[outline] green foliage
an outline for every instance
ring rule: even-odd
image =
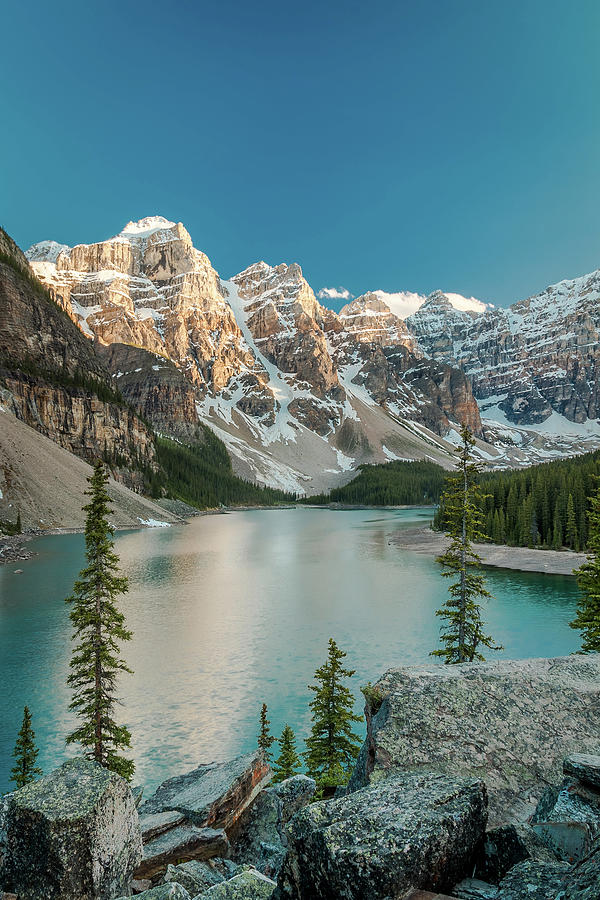
[[[273,782],[279,782],[298,774],[301,766],[301,761],[296,748],[296,739],[293,730],[286,724],[278,741],[280,749],[280,753],[273,765],[273,769],[274,773]]]
[[[272,754],[271,747],[275,741],[275,737],[271,735],[269,730],[270,722],[267,717],[267,706],[264,702],[261,707],[260,720],[260,729],[258,739],[258,746],[267,762],[271,762],[272,758]]]
[[[68,315],[61,305],[56,302],[51,294],[48,290],[38,279],[28,265],[21,264],[16,257],[6,252],[0,251],[0,264],[6,265],[16,272],[22,280],[26,282],[28,288],[45,301],[52,304],[63,315],[69,319]],[[4,229],[0,228],[0,232],[4,234],[10,244],[16,246],[10,237]]]
[[[208,427],[202,425],[202,441],[193,445],[184,445],[161,436],[156,439],[157,458],[161,472],[153,476],[149,484],[149,490],[152,496],[159,496],[164,493],[173,498],[182,500],[199,508],[214,508],[223,505],[274,505],[283,501],[293,501],[296,496],[274,489],[260,486],[243,480],[233,473],[231,462],[225,446]]]
[[[0,520],[0,533],[7,535],[16,535],[22,533],[22,528],[20,510],[18,510],[17,517],[15,522],[11,522],[8,520]]]
[[[362,719],[353,713],[354,699],[349,689],[343,683],[343,679],[353,676],[355,671],[347,669],[341,664],[347,653],[339,649],[335,641],[330,637],[327,661],[315,671],[316,685],[308,685],[315,695],[310,704],[313,722],[310,735],[306,742],[307,749],[304,755],[309,775],[315,779],[320,790],[331,794],[337,786],[346,784],[361,746],[360,738],[352,731],[352,724]]]
[[[486,473],[482,475],[480,482],[486,496],[482,503],[483,520],[482,530],[486,538],[496,543],[545,549],[585,549],[588,542],[588,498],[595,493],[595,476],[600,474],[600,450],[571,458],[554,461],[516,470]],[[444,523],[444,511],[441,503],[434,519],[434,527],[442,528]]]
[[[31,723],[31,715],[29,709],[26,705],[24,711],[22,725],[17,738],[13,754],[16,761],[11,773],[11,780],[15,783],[17,788],[21,788],[27,784],[34,781],[36,777],[42,775],[42,770],[35,765],[39,751],[35,744],[35,735]]]
[[[116,597],[129,589],[127,579],[118,574],[118,557],[114,552],[113,529],[106,520],[111,508],[107,490],[108,474],[100,461],[89,478],[90,490],[85,492],[92,499],[83,507],[87,514],[85,532],[87,566],[81,571],[67,602],[72,605],[70,617],[74,627],[74,640],[78,642],[74,649],[70,665],[72,670],[67,681],[74,691],[70,708],[76,711],[80,724],[67,738],[67,744],[77,742],[85,748],[88,757],[129,780],[134,772],[134,763],[117,752],[131,746],[131,735],[127,728],[116,724],[113,717],[115,705],[119,702],[115,692],[118,673],[131,671],[120,657],[118,642],[131,640],[131,632],[126,629],[124,615],[117,607]]]
[[[81,390],[96,397],[103,402],[108,402],[123,406],[127,406],[119,390],[88,373],[76,369],[72,374],[62,368],[53,369],[40,365],[30,357],[17,358],[6,356],[0,359],[0,365],[10,371],[16,371],[34,378],[41,379],[54,386],[69,389]]]
[[[446,471],[440,466],[431,462],[421,461],[394,461],[386,464],[360,466],[358,475],[346,485],[332,490],[329,495],[320,495],[307,498],[303,502],[314,503],[328,503],[333,502],[379,506],[392,505],[427,505],[437,503],[442,490]]]
[[[569,624],[574,628],[579,629],[582,634],[582,647],[581,652],[600,652],[600,477],[596,476],[596,490],[591,498],[588,520],[588,533],[587,560],[575,573],[581,593],[578,603],[576,618]]]
[[[373,686],[370,680],[366,685],[362,686],[361,690],[370,709],[371,714],[375,715],[379,710],[383,704],[384,696],[380,688]]]
[[[491,596],[485,585],[483,576],[480,572],[480,558],[472,549],[472,542],[484,539],[482,531],[483,514],[481,510],[485,497],[477,482],[482,465],[473,458],[474,440],[468,428],[464,425],[461,429],[462,446],[458,447],[458,462],[456,473],[448,477],[442,499],[445,530],[451,540],[449,547],[437,560],[442,564],[444,577],[455,579],[449,588],[449,597],[436,614],[446,621],[441,630],[442,647],[433,651],[431,655],[442,657],[447,664],[470,662],[484,659],[478,648],[482,645],[492,649],[502,649],[493,645],[492,638],[484,633],[480,607],[477,601]]]

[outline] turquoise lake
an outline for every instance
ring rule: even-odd
[[[116,715],[131,727],[137,770],[133,780],[150,788],[165,778],[215,759],[224,759],[254,748],[261,702],[267,702],[274,734],[288,722],[301,740],[309,731],[308,686],[316,667],[324,661],[330,635],[348,652],[347,664],[357,672],[352,680],[358,711],[362,711],[360,686],[395,665],[430,662],[427,654],[438,645],[440,620],[434,614],[445,598],[448,584],[434,559],[398,548],[388,542],[395,531],[431,517],[427,510],[336,510],[300,509],[260,510],[199,517],[186,526],[118,532],[115,545],[131,587],[120,603],[135,637],[123,650],[135,674],[121,679],[123,706]],[[29,546],[39,554],[27,562],[0,567],[0,793],[9,789],[11,755],[25,703],[31,707],[42,768],[47,772],[74,752],[65,750],[64,739],[72,725],[67,685],[71,629],[65,597],[84,561],[83,535],[37,537]],[[488,585],[494,596],[483,610],[489,633],[506,648],[501,655],[512,658],[569,654],[578,648],[578,634],[567,626],[575,609],[577,590],[574,578],[488,569]]]

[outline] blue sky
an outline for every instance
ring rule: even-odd
[[[313,288],[343,285],[356,295],[369,289],[431,291],[439,287],[504,305],[556,281],[600,267],[600,52],[600,4],[595,0],[400,0],[393,2],[253,2],[174,0],[163,4],[131,1],[30,3],[4,7],[0,221],[22,247],[46,237],[70,244],[105,239],[130,220],[157,213],[182,222],[225,278],[261,258],[271,263],[299,261]]]

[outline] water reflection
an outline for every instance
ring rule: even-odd
[[[186,527],[119,533],[116,545],[131,584],[122,604],[135,637],[125,651],[135,675],[122,681],[123,715],[133,731],[138,781],[151,785],[169,775],[204,762],[245,751],[254,745],[260,703],[267,702],[275,733],[288,721],[302,738],[308,731],[308,684],[325,655],[328,637],[333,636],[348,653],[348,664],[355,669],[354,691],[392,665],[425,662],[437,641],[439,621],[433,614],[445,597],[446,586],[433,559],[389,546],[392,533],[429,515],[420,511],[339,511],[294,509],[250,512],[198,518]],[[24,565],[21,577],[5,567],[0,572],[0,791],[7,789],[11,753],[25,702],[31,706],[45,770],[65,758],[64,737],[71,725],[66,680],[70,650],[68,610],[63,602],[83,561],[83,538],[76,535],[44,538],[35,543],[40,556]],[[491,634],[506,646],[506,656],[551,655],[573,651],[578,637],[568,626],[577,592],[573,579],[489,569],[490,588],[495,596],[483,613]]]

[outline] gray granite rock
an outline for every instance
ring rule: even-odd
[[[176,811],[165,811],[167,812],[140,814],[139,819],[143,842],[145,843],[185,822],[185,815]]]
[[[141,900],[190,900],[190,895],[187,890],[177,883],[165,884],[156,886],[136,895]],[[128,900],[128,897],[124,896],[117,899],[120,900]]]
[[[162,880],[166,883],[175,882],[181,884],[194,897],[238,873],[241,868],[228,860],[216,860],[204,861],[192,860],[175,866],[169,865]]]
[[[452,895],[460,900],[495,900],[498,892],[498,886],[481,880],[476,878],[466,878],[453,887]]]
[[[561,862],[543,863],[527,860],[513,867],[501,882],[495,900],[554,900],[561,895],[570,873],[569,865]]]
[[[570,776],[591,787],[600,791],[600,755],[577,753],[579,754],[572,754],[563,760],[563,771],[566,776]]]
[[[376,784],[340,798],[312,804],[296,813],[290,822],[288,831],[289,847],[277,884],[282,897],[306,900],[317,897],[327,900],[342,897],[351,900],[399,897],[411,887],[440,890],[447,889],[470,873],[476,848],[483,838],[487,818],[485,785],[476,779],[454,778],[445,775],[400,773],[380,780]]]
[[[572,777],[566,777],[557,790],[545,792],[531,820],[534,828],[547,845],[551,847],[560,858],[568,862],[574,862],[591,852],[600,834],[600,792]]]
[[[434,771],[480,778],[486,782],[489,794],[491,826],[528,819],[547,784],[560,782],[563,758],[570,753],[600,753],[600,654],[549,659],[508,660],[452,666],[428,665],[402,668],[388,671],[373,688],[381,698],[377,712],[367,704],[367,738],[350,785],[351,790],[376,781],[394,768],[411,771]]]
[[[137,812],[130,788],[124,779],[93,762],[82,759],[72,759],[54,772],[10,795],[6,817],[6,851],[0,875],[0,885],[29,900],[80,900],[83,896],[108,900],[127,891],[135,868],[141,859],[142,849]]]
[[[209,826],[228,829],[234,824],[243,811],[270,780],[271,772],[261,753],[257,751],[226,762],[202,765],[189,773],[166,780],[141,807],[140,812],[143,816],[177,810],[191,823],[199,827]]]
[[[240,819],[232,843],[231,858],[241,863],[250,863],[263,873],[272,878],[276,878],[284,858],[287,845],[285,826],[294,814],[311,802],[316,790],[316,784],[314,780],[304,775],[298,775],[264,789]]]
[[[600,896],[600,843],[589,855],[574,865],[569,873],[564,891],[556,900],[598,900]]]
[[[226,832],[222,829],[201,828],[185,823],[159,835],[143,845],[143,857],[135,873],[137,878],[152,877],[164,871],[169,864],[195,859],[202,860],[228,855],[230,847]]]
[[[498,827],[490,830],[486,833],[482,848],[478,854],[475,863],[474,874],[477,879],[497,885],[512,867],[518,863],[530,859],[539,862],[557,862],[557,856],[530,824],[512,824]]]
[[[276,888],[276,883],[257,871],[247,870],[211,888],[200,896],[209,900],[268,900],[273,894]]]

